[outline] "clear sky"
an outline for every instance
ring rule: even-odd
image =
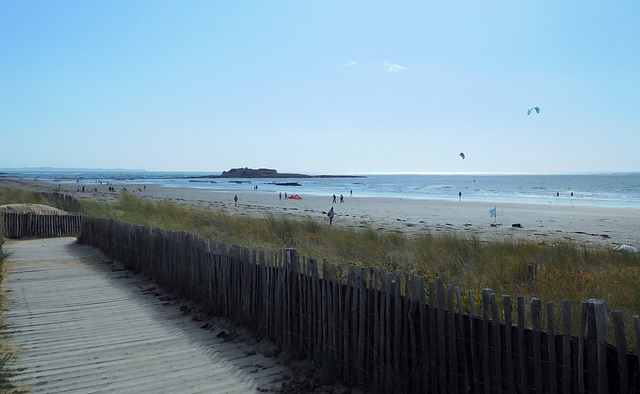
[[[222,171],[235,167],[274,168],[282,172],[335,173],[424,172],[516,172],[549,173],[640,171],[640,3],[636,0],[604,1],[325,1],[173,1],[99,0],[55,1],[1,0],[0,5],[0,168],[40,167],[115,168],[178,171]],[[541,112],[527,115],[527,109],[539,105]]]

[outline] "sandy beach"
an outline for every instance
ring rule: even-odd
[[[361,228],[369,226],[376,230],[401,232],[409,234],[424,234],[455,233],[484,240],[490,240],[507,238],[524,239],[548,243],[564,240],[588,244],[610,245],[615,246],[624,244],[640,247],[640,208],[617,208],[576,205],[513,203],[493,203],[472,201],[430,200],[421,200],[394,198],[367,198],[345,195],[343,203],[332,203],[332,197],[309,196],[300,191],[301,200],[279,198],[279,194],[250,190],[239,193],[235,191],[214,191],[207,189],[161,187],[156,185],[120,185],[114,183],[117,192],[111,194],[107,184],[84,185],[86,192],[78,192],[75,184],[58,184],[32,180],[0,179],[0,187],[39,191],[57,191],[72,195],[78,198],[99,201],[116,201],[125,186],[131,195],[156,200],[166,200],[188,205],[224,211],[233,214],[262,218],[269,214],[311,219],[328,223],[326,213],[332,206],[336,214],[333,225],[338,227]],[[490,211],[497,206],[497,219],[490,216]],[[234,205],[234,194],[238,194],[238,206]],[[512,227],[518,223],[522,227]]]

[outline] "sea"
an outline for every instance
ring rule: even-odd
[[[640,172],[622,173],[560,174],[359,174],[352,177],[321,178],[249,178],[243,179],[205,178],[212,175],[220,175],[222,172],[164,172],[133,170],[77,170],[55,169],[0,169],[0,177],[34,179],[53,183],[87,186],[101,183],[155,185],[166,187],[195,188],[215,191],[252,191],[258,193],[283,193],[305,195],[330,196],[386,197],[412,199],[465,200],[499,203],[519,202],[564,205],[585,205],[628,208],[640,208]]]

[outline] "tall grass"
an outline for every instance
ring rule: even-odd
[[[50,201],[44,196],[37,192],[27,191],[8,188],[0,188],[0,205],[15,203],[23,203],[42,204],[47,205],[56,206],[54,201]]]
[[[264,218],[258,219],[167,202],[157,202],[125,194],[115,203],[80,200],[87,216],[113,218],[125,222],[177,231],[186,231],[202,237],[265,250],[277,250],[283,248],[297,248],[302,256],[328,259],[332,263],[342,263],[402,270],[410,275],[422,275],[429,281],[441,276],[448,283],[460,286],[464,294],[470,291],[474,295],[476,311],[480,309],[481,289],[490,287],[499,299],[504,295],[534,297],[558,304],[564,299],[569,299],[577,318],[581,302],[588,299],[597,298],[605,300],[609,309],[624,311],[628,328],[632,327],[631,316],[640,313],[640,254],[617,253],[607,246],[593,246],[556,240],[544,244],[531,241],[508,238],[500,241],[487,242],[453,233],[441,235],[428,234],[409,236],[401,233],[377,231],[371,228],[347,229],[312,220],[266,214]],[[36,193],[0,189],[0,203],[21,202],[43,203],[40,196]],[[574,332],[578,324],[577,319],[574,323]]]
[[[610,309],[618,309],[632,315],[640,312],[640,255],[615,252],[606,246],[590,246],[557,240],[544,244],[508,238],[501,241],[484,242],[454,234],[409,236],[401,233],[376,231],[371,228],[357,230],[342,228],[307,219],[301,220],[267,214],[262,220],[215,211],[190,207],[168,202],[155,202],[125,194],[117,203],[101,203],[82,201],[87,215],[114,218],[130,223],[194,233],[202,237],[223,240],[245,246],[273,250],[284,248],[297,248],[302,256],[326,258],[333,263],[348,263],[402,270],[411,274],[423,275],[428,281],[441,276],[448,283],[458,285],[479,295],[482,288],[491,288],[498,297],[503,295],[535,297],[558,303],[563,299],[570,299],[577,310],[582,301],[593,298],[605,299]]]

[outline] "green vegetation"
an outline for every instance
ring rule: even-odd
[[[495,242],[485,242],[453,233],[442,235],[428,234],[413,236],[392,232],[383,232],[368,228],[358,230],[341,228],[312,220],[269,215],[258,219],[167,202],[157,202],[125,194],[116,203],[110,203],[81,200],[86,216],[113,218],[125,222],[177,231],[186,231],[202,237],[265,250],[277,250],[283,248],[297,248],[302,256],[328,259],[332,263],[340,263],[379,267],[408,273],[411,279],[414,275],[424,276],[428,282],[440,276],[447,282],[460,286],[466,301],[470,290],[474,296],[476,311],[480,311],[481,289],[490,287],[499,299],[504,295],[533,297],[558,304],[564,299],[570,299],[575,318],[573,332],[577,333],[579,311],[582,301],[594,298],[605,299],[609,310],[621,310],[625,313],[626,327],[632,328],[631,316],[640,312],[640,255],[615,252],[608,246],[591,246],[554,239],[544,244],[526,240],[506,239]],[[4,190],[0,194],[0,203],[24,201],[23,196],[29,197],[29,193],[20,192],[16,200]],[[630,344],[634,342],[635,335],[629,335]]]
[[[472,289],[475,301],[479,303],[481,288],[491,288],[499,298],[503,295],[534,297],[558,303],[563,299],[570,299],[576,315],[583,300],[598,298],[606,300],[609,310],[620,309],[629,316],[640,313],[640,255],[615,252],[607,246],[590,246],[556,240],[547,244],[539,244],[531,241],[508,239],[498,242],[484,242],[454,234],[410,236],[393,232],[381,232],[368,228],[357,230],[331,226],[308,219],[297,220],[282,216],[266,215],[265,219],[254,219],[222,212],[195,208],[168,202],[155,202],[125,194],[116,204],[82,201],[87,215],[113,218],[130,223],[194,233],[204,238],[222,240],[244,246],[269,250],[284,248],[297,248],[302,256],[326,258],[332,263],[342,263],[381,267],[390,270],[399,269],[411,275],[422,275],[429,281],[439,277],[462,288],[464,293]]]
[[[54,206],[55,208],[56,204],[55,201],[51,201],[45,197],[40,193],[36,192],[13,189],[5,188],[0,188],[0,205],[10,204],[15,203],[21,203],[40,204]]]

